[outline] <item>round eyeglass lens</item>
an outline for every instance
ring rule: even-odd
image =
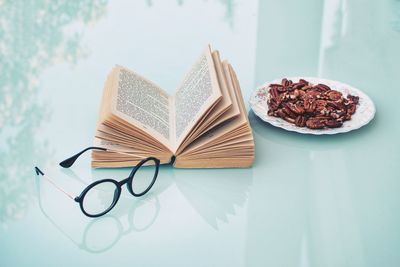
[[[85,212],[91,215],[97,215],[102,213],[110,208],[113,204],[116,197],[118,197],[118,190],[117,185],[112,182],[105,181],[96,185],[89,189],[89,190],[85,195],[83,201],[83,208]]]
[[[137,169],[132,180],[131,187],[132,185],[132,190],[135,194],[140,195],[146,193],[151,187],[153,182],[156,178],[157,166],[156,162],[154,160],[150,159]]]

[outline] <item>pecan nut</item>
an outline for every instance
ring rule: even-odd
[[[268,115],[271,116],[279,117],[299,127],[307,127],[311,129],[336,128],[342,126],[344,121],[350,120],[352,115],[356,112],[357,105],[359,104],[359,96],[347,95],[345,99],[341,92],[335,90],[324,84],[320,84],[314,85],[303,79],[296,82],[283,78],[280,84],[269,84],[268,111]]]
[[[309,118],[306,122],[306,126],[311,129],[323,129],[325,126],[324,120],[319,118]]]
[[[295,125],[299,127],[305,127],[306,125],[306,117],[304,116],[298,116],[295,121]]]
[[[341,99],[342,97],[342,93],[339,92],[335,90],[329,90],[331,91],[327,91],[326,94],[330,100],[336,101]]]

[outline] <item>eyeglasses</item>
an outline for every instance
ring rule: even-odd
[[[46,179],[54,186],[68,197],[79,203],[81,211],[88,217],[99,217],[107,213],[114,208],[120,197],[123,185],[126,184],[128,190],[133,196],[138,197],[145,195],[153,186],[157,178],[159,169],[160,160],[151,156],[140,161],[132,170],[129,176],[121,181],[117,181],[113,179],[104,179],[96,181],[90,184],[84,189],[80,195],[75,197],[56,184],[53,179],[44,174],[38,167],[35,167],[36,174],[41,175]],[[88,147],[75,155],[59,163],[62,168],[70,168],[80,155],[89,150],[100,150],[107,151],[107,149],[100,147]],[[144,165],[151,165],[145,168]]]

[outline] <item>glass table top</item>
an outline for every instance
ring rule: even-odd
[[[400,0],[369,1],[354,0],[258,1],[254,0],[136,1],[85,0],[81,1],[0,1],[0,266],[345,266],[400,266],[400,141],[399,98],[398,82],[400,66]],[[65,171],[58,167],[58,162],[92,143],[103,84],[107,74],[115,64],[123,65],[142,74],[172,93],[186,71],[208,43],[220,51],[223,58],[229,59],[237,72],[246,103],[254,89],[265,81],[286,76],[314,76],[342,81],[362,90],[371,97],[377,108],[376,117],[370,124],[356,131],[333,136],[308,136],[277,129],[263,122],[249,111],[256,147],[254,167],[247,169],[176,169],[162,165],[157,182],[149,194],[142,198],[135,198],[124,192],[115,209],[103,218],[91,219],[84,216],[77,205],[35,175],[33,167],[38,165],[71,191],[79,193],[84,184],[103,178],[123,179],[130,169],[91,170],[88,154],[72,168]]]

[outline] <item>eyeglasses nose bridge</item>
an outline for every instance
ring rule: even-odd
[[[120,185],[118,186],[122,188],[123,185],[126,184],[128,185],[128,183],[131,178],[132,177],[128,177],[120,181],[117,181],[117,184]]]

